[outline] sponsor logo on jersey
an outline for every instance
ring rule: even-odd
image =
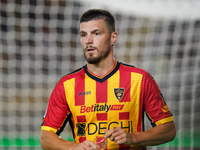
[[[86,123],[77,123],[76,126],[78,130],[77,133],[78,136],[85,136],[85,131]]]
[[[124,94],[124,88],[114,88],[114,92],[115,96],[119,102],[121,100]]]
[[[82,92],[78,93],[78,96],[90,95],[91,93],[91,91],[84,91],[86,92]]]
[[[97,104],[90,106],[86,107],[88,106],[81,106],[80,111],[80,113],[84,113],[95,112],[107,112],[111,110],[122,110],[124,105],[107,105],[107,103],[103,104]]]
[[[88,123],[87,125],[84,123],[77,123],[76,126],[78,129],[77,136],[84,136],[87,132],[87,135],[92,135],[97,134],[102,135],[100,134],[105,134],[104,129],[108,129],[108,130],[118,127],[120,127],[125,130],[129,133],[133,133],[133,128],[132,121],[128,121],[128,120],[126,121],[113,121],[109,123],[107,122],[92,123]]]

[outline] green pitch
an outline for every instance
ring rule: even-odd
[[[182,133],[177,133],[176,137],[173,141],[166,144],[158,145],[161,147],[169,146],[170,147],[192,147],[190,146],[196,147],[200,147],[200,132],[195,132],[192,136],[190,132],[180,132]],[[0,137],[0,147],[40,147],[39,134],[38,137],[31,136],[28,138],[24,138],[19,136],[14,138],[10,137]],[[71,138],[64,138],[70,141],[74,141],[73,140],[72,136]]]

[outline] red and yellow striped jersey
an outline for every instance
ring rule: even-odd
[[[149,73],[141,69],[116,61],[114,68],[102,77],[96,76],[87,69],[87,65],[61,78],[55,87],[50,97],[47,110],[43,120],[42,130],[52,131],[58,134],[61,133],[68,120],[71,124],[72,129],[74,136],[74,140],[78,143],[87,140],[93,141],[98,136],[104,134],[104,129],[111,129],[117,127],[121,127],[129,133],[144,131],[144,113],[145,111],[153,126],[172,121],[174,120],[155,81]],[[145,147],[135,146],[116,145],[114,142],[108,140],[108,145],[107,149],[133,149],[140,150]]]

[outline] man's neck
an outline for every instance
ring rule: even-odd
[[[91,64],[87,63],[87,67],[89,71],[98,76],[101,77],[108,73],[114,66],[115,64],[115,59],[113,58],[111,59],[106,60],[99,62],[101,63],[95,64]]]

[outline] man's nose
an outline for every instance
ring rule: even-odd
[[[86,39],[85,43],[88,44],[93,44],[93,39],[92,35],[90,35],[88,34],[86,38]]]

